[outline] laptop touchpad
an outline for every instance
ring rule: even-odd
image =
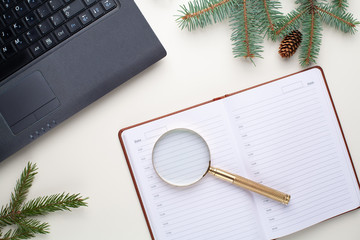
[[[19,84],[9,89],[0,95],[0,112],[15,135],[25,129],[52,111],[60,105],[58,100],[48,85],[42,74],[38,70],[22,79]]]

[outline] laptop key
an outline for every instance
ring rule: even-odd
[[[49,3],[50,7],[54,10],[56,10],[60,8],[62,5],[63,7],[64,2],[63,4],[63,0],[50,0]]]
[[[85,25],[89,24],[93,19],[92,15],[87,11],[85,11],[85,12],[79,15],[79,18],[82,24]]]
[[[42,39],[42,41],[44,45],[47,49],[49,49],[55,46],[56,45],[56,41],[54,37],[52,35],[48,35],[48,36]]]
[[[90,8],[90,11],[94,17],[95,18],[97,18],[101,16],[104,12],[103,8],[99,5],[101,4],[96,4],[96,5]]]
[[[10,9],[10,8],[14,3],[14,1],[12,0],[2,0],[0,1],[2,5],[6,10],[9,9]]]
[[[38,42],[36,43],[30,47],[30,50],[32,54],[36,57],[40,56],[43,52],[44,54],[45,49],[44,48],[41,44],[42,43]]]
[[[41,36],[38,31],[34,28],[35,29],[32,29],[26,32],[25,34],[29,42],[32,43],[40,38]]]
[[[25,24],[20,20],[16,22],[12,25],[14,31],[18,34],[22,32],[26,29]]]
[[[32,26],[39,21],[38,17],[37,16],[34,12],[29,13],[27,16],[26,15],[24,19],[26,23],[30,26]]]
[[[84,0],[85,4],[88,6],[93,5],[91,4],[95,3],[96,0]]]
[[[18,2],[20,3],[16,4],[14,8],[13,8],[16,14],[20,17],[24,16],[27,12],[29,10],[26,4],[24,3],[26,2]]]
[[[41,0],[27,0],[27,2],[30,8],[34,8],[39,5],[41,4]]]
[[[101,2],[105,10],[107,11],[111,9],[116,7],[116,5],[114,1],[115,0],[102,0]]]
[[[51,12],[51,11],[47,5],[47,3],[43,4],[45,5],[40,6],[37,10],[38,13],[41,18],[44,18],[48,16]]]
[[[22,36],[20,36],[14,40],[13,41],[14,47],[15,45],[18,50],[22,50],[28,46],[28,45],[24,37]]]
[[[50,17],[51,21],[55,27],[56,27],[63,23],[65,20],[63,16],[60,12],[58,12],[56,13]]]
[[[15,54],[16,52],[15,48],[10,44],[8,44],[6,45],[2,47],[1,46],[1,51],[2,55],[6,58],[9,58]]]
[[[10,40],[14,35],[12,31],[11,32],[10,28],[6,28],[0,31],[0,37],[3,42],[6,42]]]
[[[38,23],[38,27],[40,31],[43,35],[51,31],[52,29],[52,27],[49,21],[50,20],[45,20],[45,21],[39,24]]]
[[[2,17],[4,21],[7,25],[12,23],[16,19],[14,13],[11,11],[9,11],[7,12],[3,14],[2,13]]]
[[[63,26],[61,26],[61,27],[55,30],[54,33],[58,41],[61,41],[65,39],[70,36],[70,34],[67,29]]]
[[[74,16],[78,13],[84,9],[85,9],[85,5],[83,4],[82,0],[75,0],[75,1],[69,4],[69,5],[62,9],[63,12],[67,18],[70,18]]]
[[[72,33],[73,33],[79,30],[82,26],[80,22],[75,18],[66,23],[67,26],[71,34]]]

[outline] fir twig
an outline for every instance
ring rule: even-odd
[[[36,164],[31,164],[30,161],[23,171],[21,175],[19,180],[17,182],[14,191],[11,195],[10,208],[13,213],[19,210],[20,206],[22,205],[26,198],[30,188],[32,185],[34,178],[37,173],[36,171],[37,169]]]
[[[257,17],[257,19],[258,24],[259,22],[260,32],[264,33],[265,36],[271,37],[274,35],[275,27],[275,23],[279,21],[284,17],[282,13],[277,9],[279,9],[281,5],[279,1],[273,0],[263,0],[259,1],[259,0],[254,2],[254,7],[258,10]]]
[[[283,38],[285,36],[289,33],[299,28],[300,25],[304,15],[305,15],[306,11],[306,9],[304,9],[301,11],[295,10],[290,13],[278,22],[276,25],[275,37]]]
[[[9,231],[5,233],[3,238],[0,238],[0,240],[16,240],[29,239],[35,237],[35,234],[31,232],[22,231],[18,228],[14,230],[9,230]]]
[[[304,39],[300,49],[300,63],[302,66],[306,66],[316,62],[315,60],[317,57],[319,53],[321,42],[321,29],[322,31],[321,25],[320,18],[317,16],[315,11],[312,11],[312,13],[307,15],[304,19],[303,24],[305,27],[303,30]]]
[[[233,4],[234,0],[193,0],[193,2],[189,2],[187,8],[185,5],[181,5],[181,10],[178,11],[182,14],[178,17],[177,21],[181,29],[187,28],[190,31],[197,28],[202,28],[213,23],[219,22],[227,18],[231,11]]]
[[[29,190],[32,185],[37,169],[36,165],[29,162],[23,171],[15,186],[14,191],[11,195],[10,203],[1,207],[0,214],[0,240],[17,240],[33,238],[38,234],[45,234],[49,233],[49,223],[43,223],[30,217],[47,214],[47,213],[66,210],[71,211],[71,208],[76,208],[88,205],[85,201],[89,198],[82,198],[79,194],[67,194],[65,193],[36,198],[25,203]],[[3,234],[3,227],[15,225],[16,229],[11,229]]]
[[[265,0],[263,0],[263,4],[266,15],[269,25],[270,29],[273,31],[274,31],[274,27],[270,14],[269,9],[269,5],[268,7],[269,2]]]
[[[63,193],[61,194],[56,194],[49,196],[41,197],[31,200],[25,204],[19,213],[20,216],[27,217],[33,216],[44,215],[51,212],[60,211],[65,211],[63,210],[71,211],[71,208],[78,208],[82,206],[87,206],[87,203],[84,201],[89,198],[84,198],[77,194],[71,194],[73,195]]]
[[[332,0],[333,5],[337,7],[339,9],[343,11],[345,11],[348,6],[348,1],[346,0]]]
[[[1,208],[0,215],[0,229],[5,226],[17,223],[11,218],[11,211],[9,205],[7,204]]]
[[[319,11],[323,21],[324,22],[329,25],[341,30],[342,31],[346,33],[348,33],[348,32],[352,34],[356,32],[356,27],[359,23],[360,22],[356,21],[352,14],[348,13],[336,8],[332,9],[329,5],[327,5],[322,7],[316,6],[315,8]]]
[[[263,38],[259,31],[259,27],[255,24],[256,13],[249,0],[244,0],[239,2],[232,12],[230,23],[230,25],[233,31],[231,38],[233,42],[233,49],[234,57],[242,57],[251,59],[255,57],[261,57],[260,53],[263,51],[261,43],[263,42]]]
[[[35,237],[36,234],[45,234],[49,233],[49,227],[48,223],[41,223],[40,221],[33,219],[25,219],[27,220],[22,220],[17,223],[18,228],[14,230],[9,230],[4,236],[4,238],[0,238],[0,240],[12,240],[29,239]]]
[[[40,221],[33,219],[26,219],[21,221],[17,224],[19,228],[18,229],[22,232],[29,232],[35,234],[45,234],[49,233],[49,224],[47,223],[41,223]]]
[[[0,212],[0,226],[4,226],[9,225],[16,224],[19,216],[19,209],[26,199],[27,195],[37,173],[37,169],[36,165],[29,162],[24,169],[16,183],[14,190],[11,194],[10,204],[3,207]]]

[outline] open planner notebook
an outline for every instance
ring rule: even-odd
[[[307,70],[201,104],[143,123],[120,130],[119,136],[150,232],[153,239],[238,239],[247,240],[272,239],[282,237],[343,213],[359,208],[360,204],[359,184],[345,140],[329,92],[322,69],[317,66]],[[201,135],[209,145],[212,165],[248,178],[291,195],[291,201],[287,206],[220,180],[208,174],[200,181],[188,187],[177,187],[169,185],[161,180],[154,171],[151,158],[153,145],[164,132],[176,128],[187,128],[195,131]]]

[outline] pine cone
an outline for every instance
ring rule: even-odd
[[[286,36],[284,38],[281,43],[279,48],[279,52],[280,56],[284,58],[288,58],[292,56],[296,51],[300,44],[302,40],[302,33],[298,30],[294,30]]]

